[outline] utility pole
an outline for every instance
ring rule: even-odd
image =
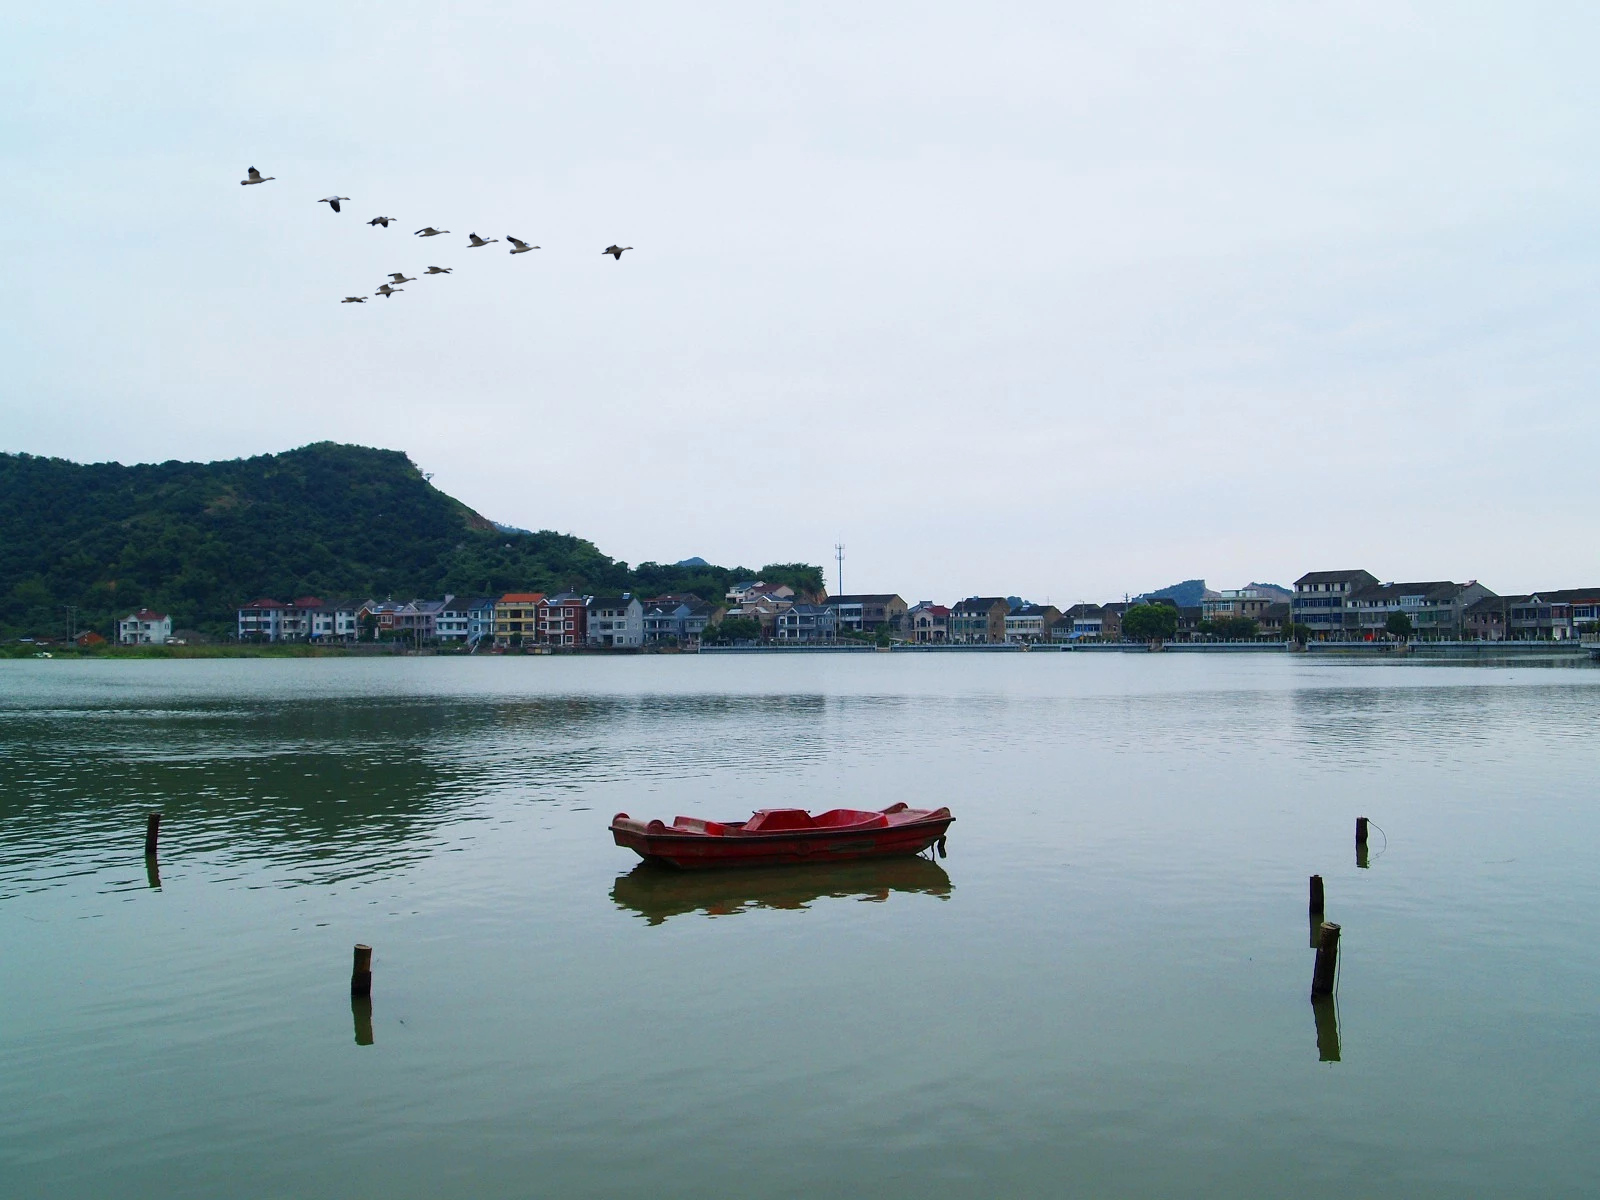
[[[72,605],[62,605],[61,607],[66,611],[69,617],[69,641],[75,641],[76,635],[76,614],[78,610],[78,606]]]
[[[838,588],[838,594],[844,595],[843,580],[843,566],[845,545],[841,543],[836,543],[835,548],[837,567],[837,573],[836,577]]]

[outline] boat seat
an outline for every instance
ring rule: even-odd
[[[722,822],[689,817],[679,815],[675,817],[672,826],[673,832],[685,832],[705,834],[711,836],[725,836],[730,830],[728,825]]]
[[[802,809],[770,809],[757,811],[743,826],[743,833],[768,833],[811,829],[815,823],[807,811]]]
[[[802,809],[772,809],[758,811],[743,827],[743,833],[769,833],[832,829],[852,829],[884,827],[890,823],[884,813],[861,810],[841,809],[830,810],[814,817]]]
[[[813,818],[813,827],[818,828],[858,828],[885,827],[890,823],[885,813],[865,810],[835,809],[820,814]]]

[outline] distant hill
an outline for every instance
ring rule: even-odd
[[[499,526],[433,486],[403,452],[320,442],[286,453],[212,463],[84,464],[23,454],[0,454],[0,636],[59,635],[65,630],[65,604],[78,607],[77,626],[109,633],[113,619],[142,606],[171,613],[176,626],[220,635],[232,631],[236,606],[260,596],[377,598],[493,594],[511,590],[632,590],[644,595],[691,590],[713,601],[737,578],[778,579],[812,593],[822,588],[821,568],[805,564],[774,564],[762,568],[643,564],[632,570],[579,537]]]
[[[1294,595],[1293,590],[1282,585],[1267,583],[1250,582],[1246,587],[1257,591],[1276,601],[1283,602],[1292,600]]]
[[[1171,599],[1180,607],[1196,607],[1200,605],[1207,591],[1204,579],[1186,580],[1186,581],[1143,594],[1135,599],[1140,600]]]

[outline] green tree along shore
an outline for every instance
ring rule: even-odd
[[[172,614],[175,626],[224,637],[233,631],[236,606],[261,596],[387,598],[492,595],[514,590],[632,591],[644,596],[691,591],[715,602],[736,578],[762,578],[815,594],[823,588],[821,568],[807,564],[772,564],[762,568],[629,564],[610,559],[585,539],[551,532],[506,531],[436,488],[402,452],[321,442],[280,454],[211,463],[83,464],[22,454],[0,454],[0,637],[64,635],[68,606],[77,607],[77,626],[110,635],[113,620],[143,606]]]

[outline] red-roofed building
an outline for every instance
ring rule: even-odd
[[[499,598],[494,607],[494,643],[502,649],[537,642],[538,606],[544,598],[544,593],[507,593]]]
[[[951,611],[948,607],[924,601],[910,608],[903,620],[902,627],[909,641],[922,643],[946,642],[950,640],[950,623]]]
[[[283,603],[270,598],[261,598],[239,608],[237,612],[237,635],[240,641],[277,641],[281,634],[283,611],[286,607]]]

